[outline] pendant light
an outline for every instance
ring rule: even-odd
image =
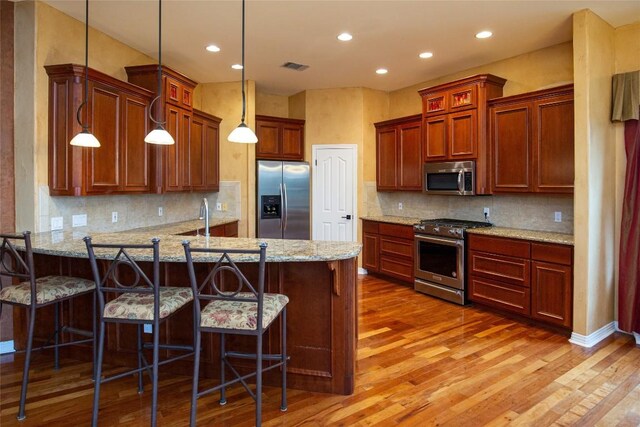
[[[88,104],[88,34],[89,30],[88,19],[89,14],[88,9],[88,0],[85,0],[85,7],[86,14],[85,19],[85,77],[84,98],[82,103],[78,108],[76,116],[77,121],[83,130],[73,137],[70,142],[70,145],[86,147],[100,147],[100,143],[94,135],[90,133],[88,123],[83,124],[80,118],[80,114],[83,107]]]
[[[242,56],[241,60],[242,68],[242,113],[241,122],[238,127],[231,132],[228,137],[228,141],[236,143],[257,143],[258,139],[254,132],[245,124],[246,103],[245,86],[245,65],[244,61],[245,53],[245,0],[242,0]]]
[[[172,145],[176,143],[170,133],[165,130],[163,126],[165,122],[160,120],[155,120],[152,116],[152,107],[155,102],[159,101],[158,115],[161,119],[163,117],[162,88],[162,65],[161,56],[162,34],[162,7],[161,0],[158,1],[159,9],[158,15],[159,19],[158,46],[159,44],[157,79],[157,95],[152,102],[149,109],[149,117],[156,125],[155,129],[150,132],[143,140],[147,143],[159,145]]]

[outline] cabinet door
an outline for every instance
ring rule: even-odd
[[[205,180],[205,189],[211,191],[218,191],[219,189],[219,124],[208,120],[206,120],[204,124],[204,135],[203,133],[205,152],[204,166]]]
[[[532,294],[531,313],[534,318],[558,325],[568,327],[572,327],[572,269],[570,266],[534,261],[532,263]]]
[[[87,180],[87,193],[107,193],[119,190],[120,186],[120,160],[119,156],[121,148],[120,122],[121,112],[121,97],[119,92],[115,89],[106,85],[90,81],[89,87],[90,121],[91,131],[100,142],[100,148],[87,148],[87,167],[85,176]]]
[[[531,103],[526,102],[502,106],[492,107],[490,111],[490,137],[492,160],[492,187],[494,192],[525,192],[530,191],[531,185],[530,150],[530,138],[531,132],[529,127]]]
[[[469,86],[465,86],[448,92],[449,104],[448,102],[450,112],[458,111],[471,108],[477,108],[477,85],[474,84]]]
[[[281,127],[282,147],[282,157],[287,159],[296,160],[303,160],[304,156],[304,139],[303,126],[295,124],[288,124],[284,123]]]
[[[263,121],[256,121],[256,131],[258,139],[258,143],[256,145],[256,159],[270,159],[277,158],[281,155],[280,138],[280,127],[278,123]]]
[[[147,100],[143,98],[131,95],[125,95],[123,98],[123,113],[121,126],[122,138],[122,169],[123,173],[122,182],[122,191],[127,192],[146,192],[151,190],[150,179],[150,154],[151,146],[143,141],[149,131],[148,126],[148,114],[149,104]]]
[[[421,140],[421,124],[419,120],[417,123],[412,123],[401,125],[398,130],[399,140],[399,189],[408,190],[421,190],[422,182]]]
[[[468,110],[460,112],[448,114],[448,131],[449,141],[448,145],[449,151],[448,156],[451,160],[466,159],[472,159],[477,157],[477,114],[476,110]]]
[[[446,159],[447,153],[447,115],[441,115],[424,119],[424,133],[425,143],[423,149],[423,159],[425,162],[430,161],[438,161]]]
[[[191,188],[193,190],[203,190],[205,187],[205,148],[204,143],[205,123],[203,119],[195,115],[191,121],[189,147],[189,166],[190,170],[189,176]]]
[[[363,236],[363,260],[362,258],[363,268],[364,268],[371,272],[379,272],[379,236],[372,234],[365,233]]]
[[[574,111],[572,95],[566,95],[533,102],[533,134],[532,143],[534,178],[534,191],[540,192],[563,193],[572,193],[574,184]]]
[[[393,190],[397,189],[397,155],[398,151],[397,136],[397,131],[396,127],[391,127],[387,128],[382,128],[377,131],[377,190]]]
[[[181,110],[166,104],[166,121],[165,128],[174,138],[175,144],[161,147],[164,151],[163,155],[164,159],[163,165],[164,167],[163,175],[164,191],[182,191],[181,174],[181,169],[182,155],[180,142],[182,137]]]

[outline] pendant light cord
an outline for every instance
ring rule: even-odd
[[[162,102],[160,102],[160,106],[158,107],[159,113],[159,120],[154,119],[152,113],[153,108],[153,104],[157,101],[162,97],[162,0],[158,0],[159,8],[158,14],[159,18],[158,20],[159,24],[158,26],[159,30],[158,43],[159,48],[158,57],[157,85],[157,95],[152,101],[149,107],[149,117],[152,122],[156,124],[159,128],[163,128],[163,125],[167,122],[162,120],[163,114]]]
[[[88,26],[89,10],[89,0],[85,0],[85,71],[84,96],[82,104],[78,108],[76,116],[77,121],[82,128],[84,132],[88,132],[88,123],[84,123],[81,121],[80,114],[83,108],[88,102],[88,40],[89,24]]]
[[[242,77],[242,110],[241,123],[245,122],[246,103],[245,86],[245,0],[242,0],[242,38],[241,45]]]

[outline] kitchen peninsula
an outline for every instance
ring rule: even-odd
[[[189,286],[182,242],[189,239],[193,248],[205,247],[254,249],[261,240],[268,244],[265,291],[283,293],[289,296],[287,344],[291,359],[288,368],[288,387],[298,389],[339,394],[353,394],[357,332],[357,294],[356,290],[357,260],[361,247],[359,243],[345,242],[209,237],[192,235],[201,224],[200,220],[112,233],[95,233],[64,231],[39,233],[31,235],[37,276],[55,274],[92,278],[83,236],[90,234],[95,243],[116,243],[139,244],[148,243],[154,237],[160,238],[161,284],[173,286]],[[120,324],[107,327],[105,363],[113,365],[134,365],[136,361],[135,343],[136,331],[134,325]],[[192,311],[187,308],[162,324],[162,333],[165,340],[172,344],[186,344],[192,341]],[[75,299],[64,307],[64,316],[70,320],[71,326],[90,329],[91,315],[91,297]],[[202,370],[207,377],[217,376],[218,339],[207,337],[203,341]],[[254,280],[257,275],[257,258],[236,259],[249,280]],[[278,347],[280,338],[279,326],[275,325],[269,331],[265,343],[265,348]],[[166,366],[173,372],[190,375],[192,371],[192,362],[187,360]],[[41,318],[53,318],[53,311],[43,310],[38,323],[44,327],[36,332],[41,338],[49,335],[44,325],[52,325]],[[91,358],[88,348],[69,348],[69,356],[84,359]],[[26,331],[16,330],[16,347],[23,343]],[[137,258],[133,250],[131,255],[144,266],[152,258],[141,256]],[[213,226],[235,223],[235,219],[212,221]],[[267,375],[264,382],[279,384],[278,373],[272,377]],[[200,255],[193,258],[196,263],[216,261]],[[248,344],[243,339],[234,339],[232,345],[241,348]],[[18,319],[16,325],[27,324]]]

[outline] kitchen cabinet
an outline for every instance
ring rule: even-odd
[[[148,113],[153,94],[145,89],[119,80],[89,68],[88,103],[81,112],[81,119],[89,125],[89,129],[101,143],[99,148],[74,147],[68,143],[81,129],[76,119],[77,110],[84,98],[84,66],[70,64],[44,66],[49,78],[48,156],[49,170],[49,191],[52,196],[78,196],[131,193],[148,193],[153,191],[151,179],[152,150],[143,140],[149,130]]]
[[[212,237],[238,237],[238,221],[228,223],[209,227],[209,232]],[[192,236],[203,235],[203,229],[199,227],[199,229],[183,233],[179,235],[186,236]]]
[[[268,116],[256,115],[256,134],[258,138],[258,142],[255,147],[256,159],[279,160],[304,160],[304,120],[281,118]]]
[[[371,273],[377,273],[413,285],[414,279],[414,246],[413,229],[412,225],[393,224],[367,220],[363,220],[363,267]]]
[[[193,108],[193,91],[198,83],[168,67],[163,66],[162,71],[163,99],[156,101],[163,104],[166,123],[165,128],[175,140],[175,145],[155,146],[156,158],[152,174],[154,179],[156,192],[219,191],[219,126],[221,119]],[[125,67],[130,82],[153,91],[157,91],[157,64],[149,65]]]
[[[511,312],[545,323],[570,329],[572,325],[572,304],[573,286],[572,265],[573,247],[565,245],[533,242],[516,239],[469,234],[468,274],[469,298],[473,302]]]
[[[490,74],[482,74],[420,90],[422,101],[423,128],[422,161],[431,162],[474,160],[476,171],[476,194],[490,194],[489,167],[489,149],[486,137],[488,126],[488,99],[502,96],[502,90],[506,80]]]
[[[378,191],[393,190],[401,190],[418,191],[422,189],[422,162],[421,158],[422,142],[422,128],[420,114],[376,123],[376,179]]]
[[[574,131],[573,84],[559,87],[512,96],[490,101],[490,137],[492,165],[491,180],[493,193],[516,193],[520,192],[547,193],[572,193],[574,176]]]

